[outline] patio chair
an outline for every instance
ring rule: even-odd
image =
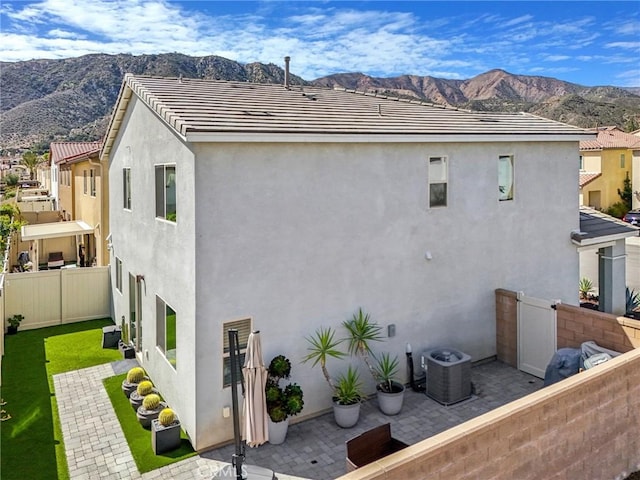
[[[48,258],[48,264],[47,262],[48,269],[55,269],[60,268],[65,265],[64,264],[63,253],[61,252],[50,252]]]
[[[408,445],[403,442],[391,437],[390,423],[386,423],[365,432],[347,441],[346,444],[347,455],[346,460],[347,472],[351,472],[358,468],[373,462],[386,456],[406,448]]]

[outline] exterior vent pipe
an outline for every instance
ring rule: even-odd
[[[289,55],[284,57],[285,64],[284,81],[284,85],[285,89],[289,89],[289,65],[290,59]]]

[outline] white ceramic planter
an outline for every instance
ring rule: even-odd
[[[354,426],[358,422],[360,411],[360,402],[352,405],[342,405],[334,402],[333,406],[334,416],[336,422],[340,427],[345,428],[349,428]]]
[[[405,386],[394,382],[394,385],[400,386],[402,387],[402,391],[395,393],[388,393],[377,390],[377,396],[379,409],[386,415],[394,415],[399,414],[402,408],[405,390]]]
[[[269,443],[276,445],[282,444],[285,441],[288,429],[289,420],[288,418],[281,422],[273,422],[269,417],[268,421],[268,425]]]

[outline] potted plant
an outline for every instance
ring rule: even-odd
[[[142,404],[144,397],[152,393],[159,393],[153,388],[153,383],[149,380],[142,380],[138,385],[135,391],[130,394],[129,400],[135,412]]]
[[[337,424],[343,428],[349,428],[353,426],[358,422],[361,402],[363,397],[362,388],[358,372],[349,365],[347,372],[338,376],[333,398],[334,404],[334,417]]]
[[[352,318],[343,322],[343,326],[348,331],[348,336],[346,340],[348,343],[348,350],[350,354],[360,357],[375,380],[377,380],[376,371],[369,359],[369,354],[373,355],[369,342],[382,341],[381,328],[377,323],[371,321],[369,314],[365,314],[360,307],[357,313],[352,316]]]
[[[20,314],[15,314],[7,319],[8,323],[7,334],[11,335],[13,334],[17,334],[18,328],[22,320],[24,320],[24,316]]]
[[[291,366],[289,359],[282,355],[278,355],[271,360],[268,369],[268,377],[265,389],[267,410],[269,417],[268,425],[269,431],[269,442],[273,444],[280,444],[284,442],[288,428],[289,417],[300,413],[304,405],[303,398],[303,393],[300,387],[296,383],[289,384],[282,388],[280,384],[282,380],[290,378]]]
[[[136,390],[140,382],[148,378],[145,376],[145,372],[143,368],[139,367],[132,367],[128,372],[126,377],[122,383],[122,389],[127,398],[130,398],[131,393]]]
[[[311,361],[313,366],[320,365],[324,377],[332,392],[334,416],[337,424],[341,426],[351,423],[356,424],[351,419],[344,421],[345,410],[351,410],[352,415],[357,414],[356,421],[359,416],[359,409],[361,394],[358,374],[350,366],[346,375],[339,377],[337,383],[332,379],[325,364],[329,358],[342,358],[347,355],[338,349],[343,340],[336,338],[334,329],[320,327],[312,336],[306,338],[309,345],[308,349],[309,353],[303,358],[303,363]],[[349,409],[341,407],[358,405]]]
[[[174,411],[170,408],[164,408],[159,414],[157,419],[151,420],[151,437],[152,447],[154,454],[158,455],[175,449],[179,447],[181,442],[180,435],[180,423]]]
[[[121,323],[121,338],[118,342],[118,348],[121,353],[125,359],[130,359],[135,358],[135,350],[134,346],[130,344],[129,339],[129,332],[128,327],[125,322],[125,318],[126,317],[122,316]]]
[[[144,397],[142,404],[137,410],[136,415],[143,428],[150,429],[152,420],[157,418],[162,410],[167,407],[166,403],[161,401],[159,394],[151,393]]]
[[[405,387],[403,384],[395,380],[398,370],[398,356],[392,358],[389,353],[384,352],[376,360],[376,364],[375,368],[376,376],[378,382],[376,386],[378,405],[381,411],[387,415],[397,415],[402,409]]]

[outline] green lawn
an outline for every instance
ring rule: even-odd
[[[110,319],[101,319],[33,330],[26,330],[5,337],[5,353],[2,363],[2,379],[1,396],[7,404],[3,407],[12,418],[0,424],[1,475],[3,480],[68,479],[68,474],[51,375],[67,371],[105,363],[122,358],[118,350],[101,348],[102,327],[113,324]]]
[[[103,383],[113,405],[139,471],[144,473],[195,455],[194,451],[185,433],[181,432],[182,439],[180,448],[162,455],[154,455],[151,445],[151,432],[143,428],[138,421],[136,414],[121,389],[121,384],[127,374],[116,376],[104,379]]]

